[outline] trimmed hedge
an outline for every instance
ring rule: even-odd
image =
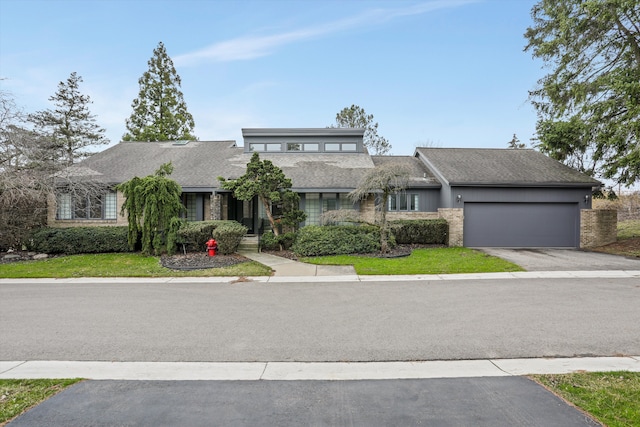
[[[447,244],[448,226],[447,220],[441,219],[426,219],[424,220],[395,220],[389,222],[389,226],[398,244]]]
[[[292,232],[281,234],[277,236],[271,232],[267,232],[261,236],[260,241],[260,248],[264,250],[273,250],[275,251],[280,250],[281,245],[284,250],[290,249],[296,239],[297,233]]]
[[[205,221],[183,222],[183,223],[177,233],[176,243],[180,246],[184,244],[187,251],[197,252],[206,250],[206,242],[213,237],[213,232],[216,228],[225,224],[238,224],[234,221],[222,220],[211,220],[209,221]]]
[[[221,255],[228,255],[236,252],[240,244],[242,239],[248,231],[248,228],[234,221],[230,221],[216,227],[212,234],[218,245],[218,250]]]
[[[31,233],[27,243],[28,249],[33,251],[51,254],[66,254],[68,255],[86,253],[131,252],[128,242],[128,227],[124,226],[95,226],[97,227],[41,228]]]
[[[370,225],[350,226],[321,226],[311,225],[303,228],[298,231],[298,235],[292,247],[292,249],[297,256],[316,256],[375,252],[380,250],[380,232],[379,227]]]

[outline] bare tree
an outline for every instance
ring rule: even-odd
[[[398,164],[384,164],[371,169],[363,178],[356,189],[349,193],[349,197],[353,202],[364,200],[374,194],[377,200],[375,204],[376,214],[376,222],[380,225],[381,245],[381,252],[388,252],[388,225],[386,217],[388,206],[388,202],[390,195],[404,191],[407,187],[410,175],[409,171],[405,166]]]
[[[52,143],[49,137],[28,128],[29,122],[27,116],[16,104],[11,94],[0,90],[0,250],[19,249],[25,241],[32,229],[47,225],[47,203],[55,194],[55,189],[60,185],[73,197],[87,198],[92,194],[99,194],[105,191],[105,184],[98,183],[91,176],[82,173],[82,169],[67,169],[64,162],[60,161],[60,147]]]
[[[48,175],[52,172],[46,151],[42,149],[43,143],[39,136],[25,127],[26,118],[9,93],[4,91],[0,91],[0,250],[5,250],[11,248],[19,248],[23,240],[31,229],[43,225],[46,221],[46,196],[50,188]]]

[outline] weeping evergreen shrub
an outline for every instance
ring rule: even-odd
[[[173,180],[166,177],[173,172],[173,166],[170,162],[162,165],[154,174],[143,178],[135,177],[130,180],[120,184],[116,188],[122,192],[125,198],[121,213],[126,213],[129,225],[128,241],[132,251],[138,242],[139,235],[141,237],[142,254],[154,254],[158,255],[164,252],[173,253],[176,247],[176,234],[181,224],[179,217],[184,208],[180,198],[182,191],[181,187]]]

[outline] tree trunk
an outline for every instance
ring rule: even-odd
[[[279,231],[275,223],[271,210],[270,201],[267,199],[260,196],[261,197],[259,197],[263,204],[266,213],[274,234],[277,236],[279,235]]]

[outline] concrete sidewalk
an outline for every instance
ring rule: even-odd
[[[246,251],[240,251],[240,255],[272,268],[276,277],[285,276],[289,277],[314,276],[344,276],[348,279],[352,279],[356,277],[355,269],[351,266],[335,266],[315,265],[294,261],[289,259],[260,252]]]
[[[240,381],[257,380],[291,381],[304,380],[361,380],[461,378],[519,376],[530,374],[557,374],[577,372],[627,371],[640,372],[640,356],[619,357],[547,358],[397,362],[189,362],[116,362],[82,361],[0,361],[0,379],[61,378],[81,378],[97,380],[163,380],[167,381],[196,380]]]

